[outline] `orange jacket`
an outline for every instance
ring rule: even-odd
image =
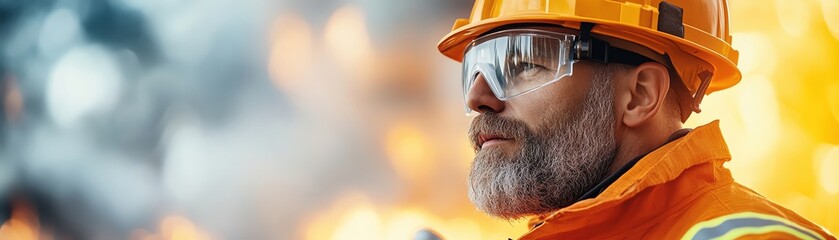
[[[520,239],[526,240],[543,239],[709,239],[713,238],[732,239],[837,239],[824,229],[793,212],[765,198],[752,190],[733,181],[730,172],[722,165],[731,158],[719,128],[717,120],[707,125],[695,129],[680,139],[675,140],[648,154],[596,197],[580,201],[551,214],[531,221],[531,230]]]

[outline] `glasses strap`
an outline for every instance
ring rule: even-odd
[[[580,28],[580,38],[574,44],[575,54],[572,60],[589,60],[602,63],[619,63],[637,66],[643,63],[653,61],[655,61],[640,54],[620,48],[614,47],[607,42],[598,38],[592,37],[592,30],[595,25],[594,23],[582,22]]]

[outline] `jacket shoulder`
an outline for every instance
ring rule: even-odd
[[[718,187],[699,197],[695,203],[688,207],[682,216],[691,223],[682,226],[689,227],[681,239],[819,239],[836,239],[823,228],[807,220],[791,210],[769,200],[752,190],[735,182],[731,182]]]

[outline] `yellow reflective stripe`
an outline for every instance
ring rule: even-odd
[[[721,236],[713,239],[717,240],[732,239],[748,235],[759,234],[764,234],[772,232],[780,232],[789,234],[794,236],[800,239],[807,240],[817,240],[810,236],[802,233],[796,229],[793,229],[786,226],[780,225],[769,225],[771,226],[753,227],[743,227],[732,230]]]
[[[763,233],[774,231],[778,231],[793,234],[789,231],[795,232],[794,236],[804,235],[803,239],[824,239],[821,235],[808,228],[799,225],[785,218],[777,216],[752,212],[740,212],[719,217],[698,223],[690,228],[681,239],[686,240],[694,239],[701,230],[710,230],[730,228],[723,234],[718,237],[720,237],[747,231],[749,232],[741,235],[756,233],[755,231],[768,231]],[[747,225],[739,226],[727,226],[724,224],[728,221],[729,223],[740,220],[752,220],[773,221],[779,223],[759,226],[751,226]]]

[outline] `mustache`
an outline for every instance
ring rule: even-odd
[[[480,134],[491,134],[500,136],[504,138],[519,140],[525,139],[528,136],[533,136],[532,132],[524,122],[518,120],[500,116],[496,113],[491,112],[487,112],[474,117],[468,132],[469,139],[474,150],[476,151],[480,149],[478,145]]]

